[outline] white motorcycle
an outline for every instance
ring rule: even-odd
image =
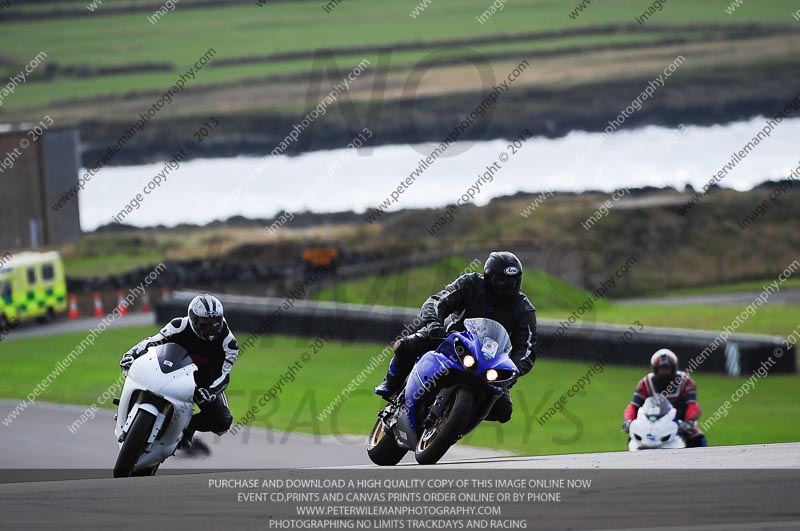
[[[115,432],[120,448],[113,473],[115,477],[154,475],[161,463],[174,454],[192,417],[193,411],[193,395],[196,386],[194,376],[197,367],[185,349],[173,342],[149,349],[134,361],[129,370],[119,399],[114,399],[118,406]]]
[[[685,441],[678,435],[678,426],[675,420],[676,411],[667,399],[660,395],[648,397],[638,411],[637,418],[630,424],[629,431],[630,440],[628,446],[630,451],[636,451],[648,449],[680,449],[686,447]]]

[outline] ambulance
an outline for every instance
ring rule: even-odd
[[[68,307],[64,265],[58,252],[23,252],[16,254],[5,253],[0,258],[0,326],[4,327],[32,320],[44,322],[51,320],[58,314],[66,311]]]

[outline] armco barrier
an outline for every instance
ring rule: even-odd
[[[251,333],[315,337],[327,330],[333,330],[337,340],[388,343],[419,315],[415,309],[258,297],[220,295],[228,322],[241,342]],[[636,333],[628,326],[578,322],[558,337],[559,322],[551,319],[539,319],[537,355],[542,359],[558,359],[593,363],[599,359],[607,359],[608,364],[646,367],[653,352],[661,348],[669,348],[676,352],[685,368],[693,358],[699,363],[703,351],[716,340],[717,332],[647,327],[634,326]],[[772,356],[771,373],[796,373],[795,346],[786,347],[783,338],[771,336],[732,334],[725,344],[717,342],[718,348],[708,352],[696,371],[749,375]],[[178,315],[184,315],[189,301],[195,293],[175,292],[171,300],[156,302],[157,322],[164,323]],[[779,358],[774,355],[777,348],[784,350]]]

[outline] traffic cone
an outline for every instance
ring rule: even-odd
[[[93,299],[94,297],[94,313],[95,317],[103,317],[104,313],[103,304],[101,296],[99,292],[94,292]]]
[[[142,298],[142,304],[140,310],[143,312],[149,312],[151,311],[150,302],[149,296],[147,292],[145,291]]]
[[[77,296],[73,294],[69,296],[69,311],[68,315],[69,319],[78,319],[79,316],[77,302]]]
[[[124,297],[124,293],[121,289],[118,293],[118,305],[117,307],[121,315],[127,315],[127,310],[128,303]]]

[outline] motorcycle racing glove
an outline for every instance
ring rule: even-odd
[[[696,431],[696,425],[697,425],[696,421],[682,420],[678,422],[678,426],[683,432],[688,433],[692,433]]]
[[[442,339],[447,337],[446,328],[440,323],[436,322],[432,322],[427,325],[425,329],[427,333],[430,338]]]
[[[632,420],[628,419],[626,419],[623,423],[621,430],[626,433],[629,433],[631,422],[632,424]]]
[[[212,393],[206,388],[198,387],[195,391],[193,396],[195,403],[199,405],[207,402],[211,402],[216,399],[216,395]]]
[[[135,360],[134,356],[130,354],[124,354],[119,363],[120,368],[125,372],[129,371],[131,366]]]

